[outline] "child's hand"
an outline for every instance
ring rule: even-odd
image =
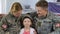
[[[6,29],[7,27],[6,23],[5,25],[4,23],[2,26],[3,29]]]

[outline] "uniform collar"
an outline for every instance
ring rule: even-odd
[[[10,16],[14,18],[18,18],[16,17],[11,13],[9,13]]]
[[[38,19],[43,19],[47,18],[48,14],[45,16],[38,17],[37,12],[35,17],[40,18]]]

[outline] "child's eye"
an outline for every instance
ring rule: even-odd
[[[28,22],[30,22],[29,20]]]

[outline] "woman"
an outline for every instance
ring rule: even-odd
[[[2,18],[2,20],[1,20],[1,26],[4,33],[3,34],[6,34],[6,32],[8,32],[8,34],[18,34],[19,31],[20,30],[20,23],[19,20],[18,20],[21,15],[22,12],[22,7],[21,4],[18,2],[13,3],[13,5],[12,5],[11,9],[8,15]],[[2,34],[2,33],[1,33]]]

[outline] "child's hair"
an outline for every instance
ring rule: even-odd
[[[23,23],[24,19],[29,18],[30,19],[32,24],[31,25],[32,28],[36,28],[32,25],[34,25],[33,20],[29,15],[27,15],[23,17],[22,20],[21,24],[21,28],[25,28],[24,27]]]

